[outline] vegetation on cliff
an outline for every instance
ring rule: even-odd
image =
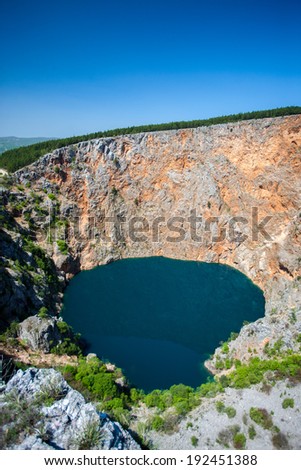
[[[45,141],[28,146],[15,149],[9,150],[0,155],[0,167],[8,171],[13,172],[36,161],[39,157],[56,149],[81,142],[97,138],[110,137],[128,134],[134,134],[144,132],[150,132],[170,130],[174,130],[199,127],[236,122],[245,120],[267,118],[291,115],[297,114],[301,114],[301,107],[297,106],[291,106],[267,110],[257,111],[217,117],[202,120],[180,121],[158,124],[135,126],[124,128],[117,128],[112,130],[102,131],[84,135]]]

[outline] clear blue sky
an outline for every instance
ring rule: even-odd
[[[2,0],[0,11],[1,20],[0,37],[1,51],[0,74],[0,136],[69,136],[117,127],[177,120],[187,120],[288,105],[301,105],[301,39],[300,28],[301,0],[181,0],[139,0],[50,0]]]

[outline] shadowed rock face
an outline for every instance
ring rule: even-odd
[[[57,150],[15,174],[19,183],[31,183],[31,189],[38,193],[44,190],[56,194],[59,202],[59,216],[68,219],[69,227],[66,232],[69,254],[64,256],[58,253],[55,243],[46,245],[45,240],[40,240],[59,267],[70,276],[81,269],[88,269],[118,258],[154,256],[159,255],[173,258],[225,263],[239,269],[263,289],[266,299],[266,316],[254,326],[243,327],[241,337],[232,343],[237,357],[248,358],[248,347],[256,347],[259,353],[266,342],[284,336],[285,346],[290,347],[296,332],[301,330],[300,317],[300,264],[301,124],[301,115],[241,122],[194,129],[149,133],[94,140]],[[144,231],[133,233],[133,227],[143,227]],[[294,309],[294,321],[290,321],[290,312]]]
[[[0,331],[4,330],[9,326],[12,321],[16,320],[20,321],[32,314],[37,313],[42,306],[48,307],[49,313],[55,313],[59,303],[59,298],[63,288],[63,279],[59,280],[56,273],[56,267],[52,260],[49,259],[39,247],[35,245],[36,253],[32,253],[33,249],[28,248],[26,241],[32,236],[29,230],[22,226],[25,220],[20,219],[21,225],[14,218],[11,211],[7,209],[7,197],[0,198],[0,217],[4,224],[0,228]]]

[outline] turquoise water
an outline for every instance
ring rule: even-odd
[[[158,257],[122,260],[87,271],[83,271],[72,279],[65,293],[62,317],[88,341],[88,352],[94,352],[101,358],[115,363],[122,368],[132,384],[147,391],[157,388],[167,388],[176,383],[183,383],[195,387],[207,380],[208,373],[203,365],[204,361],[222,341],[226,341],[232,331],[239,331],[244,320],[253,321],[264,315],[264,298],[261,290],[239,271],[220,264],[182,261]]]

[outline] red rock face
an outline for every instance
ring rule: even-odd
[[[68,260],[59,254],[55,242],[51,244],[41,241],[56,262],[68,275],[79,269],[88,269],[117,258],[151,256],[158,255],[175,258],[225,263],[242,271],[264,290],[267,302],[267,332],[261,340],[257,334],[252,335],[257,346],[277,336],[280,328],[285,327],[287,313],[291,308],[300,309],[300,263],[301,125],[301,115],[257,120],[193,129],[149,133],[94,140],[58,150],[42,158],[34,164],[16,173],[19,182],[31,182],[31,190],[41,195],[43,188],[55,194],[59,203],[59,216],[68,218],[69,227],[66,233],[69,255]],[[270,311],[277,309],[277,322],[270,322]],[[293,338],[295,328],[291,325],[289,329]],[[240,346],[246,352],[249,342]]]

